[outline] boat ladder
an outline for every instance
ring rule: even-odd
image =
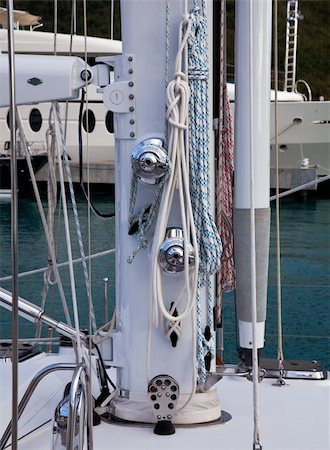
[[[284,90],[286,91],[293,92],[294,91],[296,75],[296,65],[298,26],[298,20],[303,18],[298,9],[298,0],[288,0],[287,5],[287,14],[286,37],[285,67],[285,71]]]

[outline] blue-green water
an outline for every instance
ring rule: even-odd
[[[327,368],[330,368],[330,206],[330,200],[298,197],[293,199],[283,199],[281,203],[282,302],[283,311],[284,357],[290,359],[315,359],[323,361]],[[47,255],[46,242],[35,202],[32,195],[19,199],[19,271],[23,272],[47,265]],[[273,210],[271,235],[268,300],[268,312],[266,328],[266,345],[263,353],[264,357],[276,357],[277,341],[276,271],[275,250],[275,218]],[[109,294],[109,308],[111,313],[114,303],[114,254],[92,261],[93,297],[99,324],[103,322],[103,278],[108,277],[110,281]],[[0,205],[0,277],[10,275],[10,203],[2,201]],[[92,231],[91,240],[91,254],[114,247],[114,219],[102,220],[97,218],[92,214],[90,218]],[[224,296],[225,361],[232,362],[236,360],[235,350],[236,342],[234,296],[231,293]],[[43,280],[42,274],[20,279],[19,292],[21,296],[35,303],[40,303]],[[81,324],[87,327],[87,297],[81,267],[77,266],[76,280],[78,295]],[[57,288],[51,286],[45,311],[59,320],[64,320]],[[111,194],[98,192],[94,197],[97,207],[107,212],[115,209]],[[58,262],[67,260],[63,227],[63,218],[60,216],[58,230]],[[88,222],[88,212],[85,201],[78,194],[77,199],[83,235],[87,236]],[[0,309],[0,338],[9,337],[11,332],[10,313]],[[22,319],[20,323],[20,336],[24,337],[33,333],[33,326]],[[74,243],[73,248],[75,258],[79,256],[74,224],[71,216],[71,231]],[[65,290],[69,293],[69,278],[67,269],[61,269]],[[7,281],[0,284],[10,290],[12,284]],[[85,241],[86,253],[88,249],[87,237]]]
[[[281,272],[282,290],[281,288],[284,356],[287,359],[313,359],[321,361],[330,369],[330,201],[321,199],[299,199],[282,199],[281,204],[280,218],[281,228]],[[277,299],[276,276],[276,247],[275,212],[273,209],[271,226],[268,301],[266,329],[266,344],[263,353],[263,357],[276,357],[277,351]],[[235,317],[235,310],[233,306],[233,294],[229,294],[224,298],[225,334],[225,347],[230,355],[234,353],[236,346]]]
[[[47,246],[42,224],[33,194],[19,198],[19,241],[18,245],[19,259],[19,272],[23,272],[46,266],[48,261]],[[94,254],[115,247],[114,227],[114,218],[105,220],[97,218],[93,213],[89,214],[86,202],[78,193],[77,202],[82,234],[84,238],[85,253],[88,254],[88,222],[90,218],[92,232],[90,238],[90,253]],[[103,278],[109,278],[109,314],[112,313],[115,295],[114,290],[114,277],[115,255],[111,254],[91,261],[92,295],[97,317],[104,317],[104,289]],[[11,274],[10,251],[10,202],[0,201],[0,278]],[[40,305],[43,284],[43,276],[41,273],[19,279],[19,296]],[[80,322],[83,327],[88,327],[88,306],[87,293],[82,269],[80,264],[75,264],[75,277],[79,306]],[[63,215],[56,214],[54,233],[57,244],[58,263],[67,260]],[[64,315],[57,287],[50,286],[46,307],[46,313],[59,320],[64,320]],[[114,211],[113,195],[106,193],[97,193],[94,197],[95,203],[102,212],[109,213]],[[11,320],[10,313],[0,308],[0,338],[11,336]],[[59,269],[69,305],[71,304],[70,283],[68,267]],[[69,217],[72,242],[73,258],[80,258],[72,212]],[[20,322],[20,337],[30,336],[34,331],[34,325],[23,319]],[[11,291],[11,281],[0,281],[1,286]],[[44,208],[48,204],[45,195]],[[102,325],[103,320],[99,319],[98,325]]]

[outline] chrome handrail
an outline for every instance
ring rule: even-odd
[[[81,378],[84,371],[84,366],[79,364],[76,368],[72,378],[70,390],[70,396],[69,407],[67,440],[66,445],[67,449],[73,449],[76,426],[75,420],[77,416],[76,411],[77,413],[78,401],[77,403],[78,397],[79,386],[81,386],[82,390],[83,399],[86,400],[86,395],[85,386]],[[79,450],[82,446],[80,443]],[[82,441],[83,444],[83,438]]]
[[[18,406],[18,419],[20,418],[27,404],[40,381],[47,375],[52,372],[56,371],[69,370],[73,370],[77,367],[75,363],[59,363],[50,365],[42,369],[34,376],[24,394]],[[2,450],[5,448],[6,444],[12,433],[12,419],[8,425],[1,438],[0,443],[0,450]]]
[[[60,334],[70,338],[70,339],[75,340],[77,339],[77,334],[76,329],[66,323],[58,321],[47,315],[45,313],[44,309],[32,303],[21,297],[18,297],[18,314],[22,317],[32,322],[36,322],[40,321],[49,326],[53,328]],[[5,289],[0,287],[0,306],[10,311],[12,310],[13,304],[12,293]],[[80,331],[80,340],[84,342],[86,341],[86,335]]]
[[[83,450],[84,424],[87,423],[87,450],[93,450],[93,436],[92,431],[93,421],[92,410],[89,403],[89,399],[91,398],[91,386],[86,365],[82,363],[78,366],[77,366],[73,375],[70,388],[69,398],[68,429],[66,444],[66,448],[70,450],[74,448],[74,440],[76,428],[76,418],[80,416],[79,432],[82,436],[82,438],[79,442],[78,450]],[[81,404],[78,400],[78,394],[80,386],[84,402],[83,407],[84,408],[83,413],[79,415],[77,409]],[[85,411],[87,411],[87,416],[85,416]]]

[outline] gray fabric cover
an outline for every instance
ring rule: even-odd
[[[250,298],[251,286],[250,241],[250,209],[234,209],[234,252],[236,272],[236,300],[237,318],[247,322],[251,322],[251,300]],[[269,252],[270,217],[270,208],[255,209],[256,245],[257,301],[257,322],[265,321],[266,317],[267,295],[268,268]]]

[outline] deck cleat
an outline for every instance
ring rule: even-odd
[[[175,379],[168,375],[158,375],[151,380],[148,385],[148,392],[155,418],[157,421],[156,425],[154,429],[154,433],[160,435],[167,435],[174,434],[175,430],[172,423],[172,419],[175,413],[179,395],[179,386]]]

